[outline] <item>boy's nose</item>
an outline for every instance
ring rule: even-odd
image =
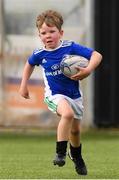
[[[46,36],[46,38],[50,38],[51,37],[50,33],[47,33]]]

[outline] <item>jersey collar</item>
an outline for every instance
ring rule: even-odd
[[[44,45],[43,48],[45,51],[54,51],[58,49],[62,46],[63,42],[64,41],[60,40],[60,44],[57,48],[53,49],[46,49]]]

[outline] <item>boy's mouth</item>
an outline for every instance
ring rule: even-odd
[[[50,40],[48,41],[46,42],[48,43],[52,43],[52,41]]]

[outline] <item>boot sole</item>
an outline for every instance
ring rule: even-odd
[[[65,165],[65,161],[55,161],[54,159],[53,164],[55,165],[59,165],[57,166],[61,167]]]

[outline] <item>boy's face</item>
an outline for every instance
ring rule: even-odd
[[[41,28],[40,27],[39,34],[41,39],[44,44],[46,49],[54,49],[58,47],[60,43],[60,40],[63,34],[63,30],[58,31],[60,30],[55,26],[50,27],[48,26],[44,23],[43,24]]]

